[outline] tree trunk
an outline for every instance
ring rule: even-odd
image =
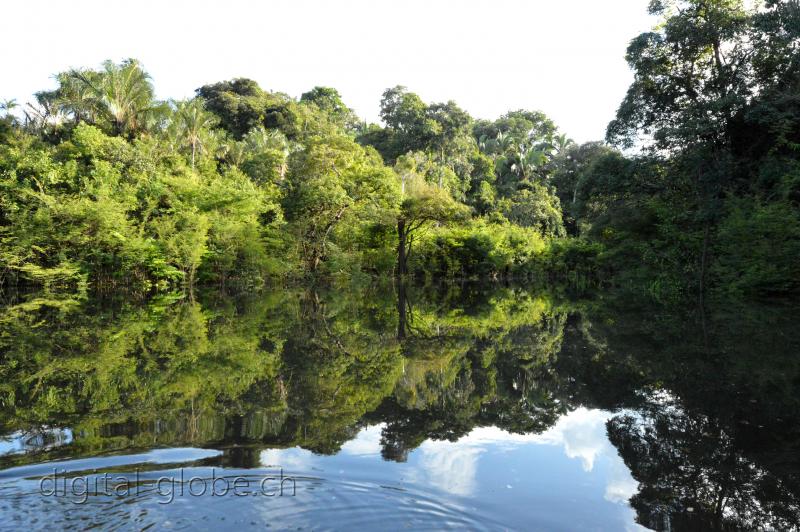
[[[402,218],[397,221],[398,245],[397,268],[397,275],[401,277],[406,274],[407,248],[406,250],[407,241],[406,222]]]
[[[405,339],[407,326],[407,314],[406,291],[405,280],[399,279],[397,283],[397,301],[398,323],[397,338],[400,342]]]
[[[703,303],[706,289],[706,282],[705,284],[708,264],[708,252],[710,236],[710,221],[706,220],[705,224],[701,256],[701,263],[699,285],[699,292],[701,304]]]

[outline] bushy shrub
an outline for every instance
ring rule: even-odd
[[[727,213],[719,226],[716,242],[713,248],[715,257],[713,271],[718,288],[729,292],[750,294],[759,293],[789,292],[800,288],[800,211],[787,201],[766,203],[753,198],[729,199]]]
[[[536,259],[546,250],[546,241],[537,230],[508,224],[493,224],[479,218],[470,224],[450,227],[442,226],[431,230],[424,237],[411,261],[411,271],[419,275],[429,272],[436,276],[458,278],[469,278],[511,276],[520,276],[532,273],[538,268]]]

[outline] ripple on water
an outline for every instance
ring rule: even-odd
[[[507,528],[470,507],[443,500],[433,491],[426,491],[416,486],[394,486],[385,482],[359,479],[324,478],[318,470],[286,472],[298,483],[295,496],[288,487],[283,496],[268,497],[258,492],[257,484],[266,476],[275,474],[274,470],[255,470],[215,469],[216,478],[223,476],[231,481],[237,477],[248,478],[255,486],[248,495],[204,496],[179,495],[165,505],[167,498],[153,486],[144,484],[126,496],[102,495],[91,496],[80,505],[75,497],[41,495],[39,486],[42,476],[52,472],[54,464],[40,465],[4,471],[0,484],[0,514],[6,519],[0,527],[35,529],[72,528],[133,529],[194,529],[209,530],[253,528],[331,530],[338,529],[460,529],[483,530]],[[88,464],[80,460],[59,462],[57,467],[71,471],[87,471],[90,481],[106,473],[115,478],[124,474],[133,483],[133,471],[141,468],[140,481],[154,483],[160,476],[179,477],[179,466],[171,462],[167,468],[154,468],[152,462],[140,462],[142,454],[112,457],[104,464],[96,459]],[[203,478],[211,485],[212,468],[186,464],[185,476]]]

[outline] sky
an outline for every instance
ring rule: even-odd
[[[3,24],[0,33],[0,99],[14,98],[20,103],[31,101],[33,92],[54,87],[53,74],[71,67],[95,67],[106,59],[138,58],[152,77],[158,98],[189,98],[199,86],[235,77],[253,78],[264,88],[297,97],[317,85],[335,87],[361,118],[378,122],[380,95],[389,86],[404,85],[428,102],[454,100],[474,117],[493,119],[512,109],[542,110],[569,136],[579,142],[601,139],[633,77],[623,57],[630,40],[656,23],[647,13],[648,0],[481,0],[396,0],[392,2],[377,0],[208,1],[142,0],[123,2],[115,0],[75,0],[69,1],[15,0],[3,4]]]
[[[365,427],[352,439],[344,443],[337,455],[323,456],[299,447],[263,450],[260,454],[261,467],[275,471],[281,466],[288,476],[311,476],[320,480],[312,499],[303,499],[302,488],[298,488],[299,499],[282,501],[289,507],[296,504],[300,507],[284,514],[301,523],[305,513],[310,528],[315,521],[308,515],[318,511],[317,518],[329,510],[356,498],[358,502],[347,515],[350,523],[362,522],[362,509],[378,508],[403,520],[413,517],[418,528],[425,528],[426,511],[434,513],[438,524],[450,518],[464,528],[513,528],[519,522],[527,522],[530,529],[585,528],[638,531],[646,529],[635,524],[635,513],[628,501],[638,490],[638,484],[607,435],[607,421],[614,416],[609,412],[581,407],[561,416],[549,429],[537,434],[513,434],[496,427],[477,427],[456,441],[426,439],[400,463],[381,459],[384,424]],[[387,489],[370,489],[366,486],[380,486]]]

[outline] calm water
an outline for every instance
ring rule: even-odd
[[[292,288],[232,297],[213,292],[134,303],[117,300],[76,301],[50,294],[8,298],[0,310],[0,529],[60,528],[181,529],[373,529],[676,530],[793,529],[800,525],[800,312],[788,306],[709,304],[704,311],[643,306],[609,294],[579,301],[541,291],[495,285],[424,288],[382,286],[352,288]]]

